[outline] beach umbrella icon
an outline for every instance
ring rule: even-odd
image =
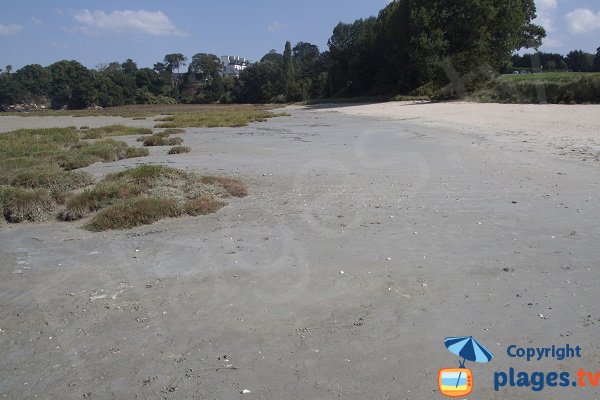
[[[452,353],[464,359],[460,363],[460,368],[465,368],[465,362],[468,361],[480,363],[486,363],[492,360],[493,354],[483,346],[475,340],[472,336],[466,337],[449,337],[445,339],[444,343],[447,349]],[[461,378],[461,374],[458,375],[457,385]]]

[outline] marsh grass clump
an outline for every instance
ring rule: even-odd
[[[65,171],[53,165],[45,167],[35,167],[21,171],[13,177],[10,183],[13,186],[34,189],[48,189],[51,193],[58,194],[82,188],[91,185],[94,181],[93,176],[87,172],[79,171]]]
[[[104,182],[99,183],[95,187],[83,191],[67,199],[64,210],[59,214],[59,219],[66,221],[71,221],[80,219],[92,212],[96,211],[122,200],[138,197],[144,191],[144,187],[136,184],[124,182]]]
[[[142,225],[151,224],[161,219],[180,216],[183,212],[179,202],[175,200],[162,198],[149,197],[132,198],[100,211],[93,217],[89,223],[85,225],[86,229],[96,232],[117,229],[127,229]]]
[[[99,139],[107,137],[119,136],[142,135],[149,135],[153,133],[152,129],[139,127],[132,127],[121,125],[111,125],[98,128],[87,129],[86,131],[81,133],[83,139]]]
[[[221,199],[232,196],[222,185],[228,182],[232,187],[237,184],[239,190],[246,190],[242,183],[231,178],[219,177],[203,177],[197,174],[160,165],[143,165],[138,167],[107,175],[95,187],[74,195],[67,199],[64,210],[60,215],[60,219],[68,221],[80,219],[92,213],[98,212],[85,228],[95,231],[110,229],[125,229],[154,222],[158,219],[183,215],[199,216],[216,212],[226,204]],[[157,212],[155,204],[163,204],[165,212]],[[132,215],[126,217],[122,214],[132,211]],[[133,212],[134,207],[140,207]]]
[[[200,179],[203,183],[211,185],[218,185],[222,187],[229,195],[236,197],[244,197],[248,195],[247,189],[244,184],[237,180],[232,178],[227,177],[213,176],[204,176]]]
[[[168,153],[170,155],[186,153],[188,153],[191,151],[190,147],[184,146],[175,146],[170,149]]]
[[[54,200],[50,194],[46,189],[37,189],[33,190],[15,187],[0,187],[0,202],[3,217],[7,222],[18,223],[25,221],[30,221],[34,222],[44,220],[53,210],[55,206]]]
[[[168,136],[169,135],[174,135],[183,134],[186,132],[185,129],[175,128],[168,128],[170,129],[166,129],[162,132],[161,133]]]
[[[183,209],[186,214],[191,216],[195,216],[206,215],[216,212],[226,205],[225,203],[214,199],[214,198],[204,196],[188,200],[183,204]]]
[[[159,178],[166,178],[174,181],[179,180],[183,180],[186,176],[186,172],[181,170],[161,165],[149,165],[147,164],[115,173],[109,174],[104,178],[104,181],[109,182],[126,182],[141,185],[146,188],[152,187]]]
[[[96,162],[113,162],[122,159],[145,156],[149,155],[147,149],[140,149],[130,148],[125,142],[117,141],[110,139],[94,142],[82,142],[72,147],[63,154],[60,158],[60,166],[68,170],[86,167]]]
[[[270,118],[289,115],[282,113],[274,113],[267,110],[249,106],[238,106],[236,107],[226,107],[207,109],[201,111],[177,114],[158,119],[161,123],[154,126],[157,128],[178,128],[201,127],[241,127],[246,126],[252,122],[263,122]]]
[[[97,162],[112,162],[120,159],[145,156],[149,154],[147,149],[129,147],[126,143],[109,139],[94,141],[85,141],[80,138],[89,130],[80,131],[75,126],[66,128],[28,129],[0,134],[0,180],[2,200],[2,220],[13,223],[25,221],[37,221],[43,219],[70,198],[70,192],[88,187],[95,182],[92,175],[83,171],[75,171],[75,169],[85,167]],[[106,128],[105,132],[116,134],[118,129],[114,126]],[[144,133],[136,127],[135,134]]]
[[[144,138],[144,137],[137,139],[143,142],[144,146],[175,146],[183,144],[183,139],[179,137],[170,138],[168,133],[162,132]]]

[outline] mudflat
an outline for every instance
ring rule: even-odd
[[[386,105],[287,110],[291,115],[242,128],[190,129],[182,136],[192,152],[174,157],[155,147],[148,157],[86,167],[97,176],[142,163],[165,163],[173,167],[236,177],[248,185],[249,197],[233,200],[218,213],[203,217],[171,219],[131,230],[94,233],[81,229],[85,221],[6,225],[0,228],[0,394],[8,398],[287,399],[437,399],[437,370],[458,365],[458,358],[446,351],[443,341],[446,336],[474,336],[495,354],[490,364],[468,365],[474,371],[475,397],[489,399],[539,399],[541,394],[528,388],[493,389],[492,373],[513,368],[531,371],[597,369],[600,350],[597,339],[600,322],[600,224],[600,165],[592,156],[569,151],[588,144],[576,134],[598,125],[597,112],[574,125],[568,120],[551,120],[555,130],[576,141],[561,152],[536,121],[523,121],[525,133],[509,132],[484,116],[467,127],[468,107],[447,119],[433,112],[428,123],[415,112],[396,118],[374,112]],[[541,347],[568,344],[581,347],[582,358],[528,362],[507,356],[508,346]],[[570,399],[595,398],[598,388],[548,388],[552,398]],[[84,116],[77,126],[106,123]],[[511,122],[516,115],[506,111],[497,118]],[[34,119],[24,118],[9,123],[26,124]]]

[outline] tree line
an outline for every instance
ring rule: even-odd
[[[314,44],[299,41],[294,47],[287,41],[283,53],[273,50],[241,72],[239,78],[223,77],[220,58],[213,54],[199,53],[190,58],[178,53],[168,54],[151,68],[140,68],[131,58],[122,63],[114,62],[90,70],[76,61],[60,61],[46,67],[35,64],[26,66],[14,72],[9,65],[0,74],[0,106],[21,103],[47,104],[53,108],[80,108],[96,105],[104,107],[133,104],[174,103],[261,103],[299,101],[323,97],[345,97],[371,95],[409,94],[435,96],[451,82],[458,79],[468,90],[475,89],[489,79],[490,73],[542,67],[547,70],[600,71],[600,47],[595,55],[576,50],[564,57],[558,54],[536,53],[536,57],[514,55],[516,50],[539,47],[545,35],[544,29],[531,22],[536,18],[535,0],[395,0],[379,12],[378,16],[336,25],[328,42],[328,50],[323,52]]]
[[[512,70],[562,71],[585,72],[600,72],[600,46],[595,54],[585,52],[581,50],[576,50],[569,52],[566,56],[556,53],[550,53],[538,52],[531,54],[526,54],[522,55],[516,54],[512,56],[511,60],[512,68],[508,72]]]

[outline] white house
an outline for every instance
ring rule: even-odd
[[[221,56],[222,72],[223,77],[232,77],[236,78],[239,77],[240,72],[245,69],[249,65],[249,61],[245,58],[234,56]]]

